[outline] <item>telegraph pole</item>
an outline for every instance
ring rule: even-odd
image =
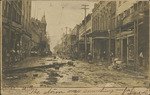
[[[66,42],[67,40],[67,28],[69,27],[65,27],[66,29]]]
[[[88,8],[86,7],[90,5],[81,5],[84,7],[80,9],[84,9],[85,13],[85,18],[84,22],[85,26],[84,25],[85,33],[85,37],[84,35],[85,41],[85,60],[87,57],[87,40],[86,27],[86,10],[90,8]]]

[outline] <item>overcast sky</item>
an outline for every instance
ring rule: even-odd
[[[32,7],[31,16],[39,19],[40,21],[45,12],[45,15],[47,23],[47,33],[50,37],[50,42],[51,40],[50,46],[51,44],[51,50],[53,50],[53,47],[62,40],[60,40],[60,39],[65,31],[66,31],[65,28],[66,27],[73,29],[76,24],[80,24],[84,18],[84,10],[83,10],[81,5],[83,4],[87,4],[89,9],[87,10],[87,14],[92,12],[93,6],[94,8],[94,3],[97,3],[93,1],[32,1]]]

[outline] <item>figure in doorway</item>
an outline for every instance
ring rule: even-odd
[[[106,59],[106,52],[104,50],[103,55],[103,61],[107,60]]]
[[[142,50],[139,55],[139,62],[140,66],[143,66],[143,60],[144,58]]]
[[[90,53],[88,53],[88,62],[91,63],[92,63],[92,54]]]

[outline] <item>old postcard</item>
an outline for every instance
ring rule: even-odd
[[[150,18],[149,14],[150,5],[148,0],[143,1],[137,0],[120,0],[115,1],[109,0],[57,0],[2,0],[0,5],[1,13],[1,23],[0,27],[1,31],[0,37],[1,46],[0,50],[1,70],[1,94],[4,95],[149,95],[150,79],[150,30],[149,26]]]

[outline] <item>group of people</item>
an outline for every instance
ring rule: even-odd
[[[99,54],[101,55],[99,56],[101,61],[106,61],[107,59],[107,55],[105,50],[104,52]],[[88,60],[93,60],[93,57],[91,53],[88,53]],[[112,52],[111,51],[110,56],[111,61],[112,61],[114,57],[114,53]],[[93,55],[96,56],[96,55],[97,54]]]

